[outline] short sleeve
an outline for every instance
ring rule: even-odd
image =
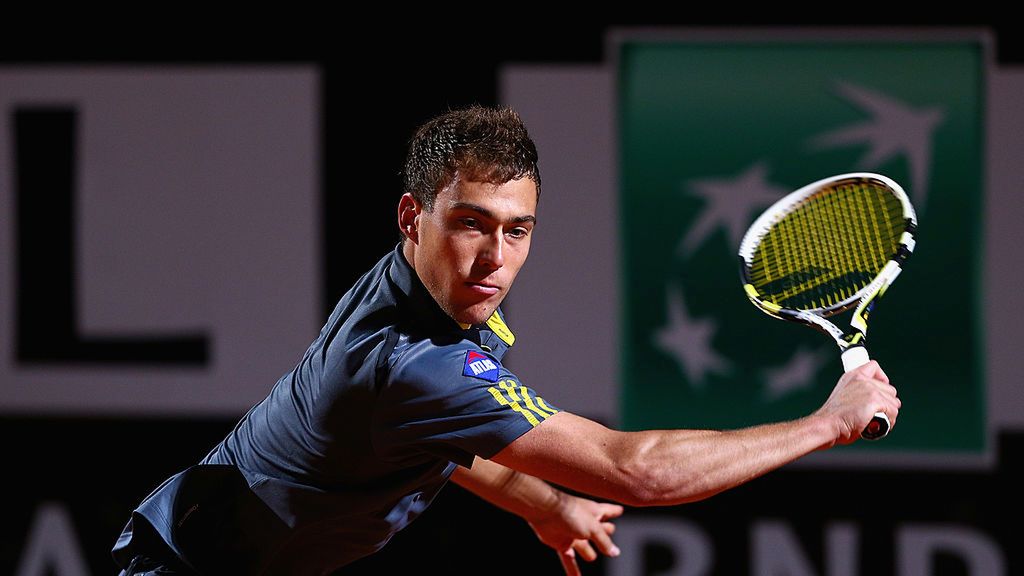
[[[475,455],[488,459],[519,437],[559,411],[522,383],[493,356],[466,342],[440,347],[424,341],[411,346],[395,358],[379,398],[374,415],[374,448],[382,458],[396,461],[426,452],[468,467]]]

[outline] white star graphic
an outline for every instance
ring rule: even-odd
[[[698,219],[690,228],[679,247],[681,254],[688,257],[718,226],[723,226],[727,229],[731,243],[730,249],[738,248],[744,234],[752,219],[751,211],[764,207],[773,203],[790,190],[768,183],[766,179],[768,169],[763,162],[758,162],[734,178],[701,179],[688,182],[688,187],[694,195],[703,198],[706,204]]]
[[[710,372],[726,373],[731,370],[729,362],[714,352],[711,342],[717,326],[710,320],[697,320],[690,317],[686,308],[681,291],[667,289],[668,325],[657,331],[654,337],[656,346],[674,359],[685,374],[688,382],[695,388],[704,388],[706,375]]]
[[[764,392],[765,396],[768,400],[776,400],[781,397],[798,390],[809,388],[815,383],[815,376],[821,368],[829,359],[829,354],[821,349],[813,350],[801,346],[793,355],[787,363],[779,367],[765,370],[766,388]]]
[[[872,119],[814,137],[811,141],[812,148],[820,149],[862,143],[869,145],[867,153],[860,161],[860,167],[867,170],[874,169],[899,154],[906,155],[911,177],[911,195],[917,205],[923,207],[927,196],[931,160],[932,134],[945,117],[944,109],[937,107],[915,109],[889,96],[848,83],[838,83],[837,91],[844,97],[871,115]]]

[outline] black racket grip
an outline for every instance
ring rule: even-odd
[[[890,422],[886,414],[882,412],[877,412],[865,429],[861,432],[861,437],[867,440],[877,440],[886,436],[890,429]]]

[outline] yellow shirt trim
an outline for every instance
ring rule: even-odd
[[[496,310],[486,322],[488,326],[506,345],[511,346],[514,344],[515,336],[500,317]]]

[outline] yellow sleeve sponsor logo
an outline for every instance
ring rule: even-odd
[[[531,397],[529,389],[513,380],[502,380],[495,386],[489,387],[488,390],[498,403],[503,406],[507,406],[527,419],[533,427],[537,425],[543,420],[558,412],[543,401],[541,397]]]

